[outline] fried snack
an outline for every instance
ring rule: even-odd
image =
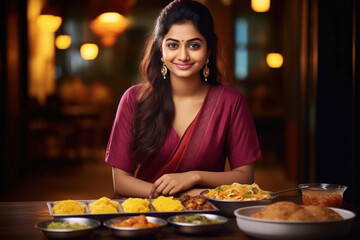
[[[63,200],[61,201],[56,201],[55,204],[52,208],[53,213],[56,214],[83,214],[86,212],[85,207],[84,205],[74,200]]]
[[[338,213],[327,207],[321,206],[310,205],[308,206],[304,206],[304,209],[308,212],[309,212],[314,216],[316,216],[316,219],[319,221],[339,220],[343,219]]]
[[[128,218],[119,222],[113,224],[112,226],[117,227],[123,227],[140,228],[149,228],[156,227],[160,226],[160,224],[151,222],[148,221],[145,215],[138,215],[140,216]]]
[[[106,197],[103,197],[89,204],[89,209],[90,213],[116,213],[120,211],[119,206],[117,202],[113,201]]]
[[[256,213],[252,215],[252,217],[268,219],[279,220],[287,220],[291,214],[292,214],[302,209],[301,206],[291,202],[283,201],[285,202],[277,202],[273,204],[266,206]]]
[[[125,213],[126,212],[149,212],[150,210],[150,203],[147,199],[137,198],[128,198],[128,199],[124,201],[121,205]]]
[[[277,202],[269,205],[263,208],[257,212],[251,215],[251,217],[265,219],[277,220],[300,221],[322,221],[341,220],[342,218],[340,215],[331,209],[326,207],[320,206],[311,205],[307,206],[299,205],[292,202],[286,201],[280,201],[282,202]]]
[[[268,199],[271,197],[270,193],[261,189],[260,188],[256,183],[250,184],[252,185],[244,184],[234,183],[230,185],[223,185],[219,186],[214,189],[208,189],[208,193],[204,194],[204,196],[208,198],[220,200],[235,201],[244,201],[261,200]]]
[[[152,204],[156,210],[160,212],[173,211],[182,211],[183,209],[183,207],[180,200],[174,200],[172,196],[171,197],[159,196],[159,197],[155,199],[152,203]]]
[[[210,210],[215,208],[208,202],[206,200],[203,196],[199,195],[195,196],[185,195],[180,198],[181,203],[184,205],[187,210]]]

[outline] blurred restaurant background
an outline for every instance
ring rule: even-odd
[[[0,201],[87,199],[113,194],[110,166],[104,163],[105,150],[118,103],[126,88],[140,81],[138,67],[145,40],[160,10],[171,1],[157,0],[6,0],[1,6],[0,128],[1,134],[0,157]],[[198,0],[208,7],[213,15],[221,49],[222,64],[225,70],[226,79],[243,92],[252,111],[264,159],[256,163],[256,181],[262,188],[275,191],[307,182],[318,182],[342,184],[349,187],[345,194],[345,199],[353,203],[360,202],[359,116],[360,16],[360,2],[355,0],[202,0]]]

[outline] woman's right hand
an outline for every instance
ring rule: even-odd
[[[150,194],[150,198],[155,198],[162,195],[167,196],[172,196],[178,193],[191,189],[196,184],[199,177],[195,172],[191,171],[189,172],[179,173],[165,174],[155,181],[152,187]]]

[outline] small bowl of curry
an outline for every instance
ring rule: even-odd
[[[38,223],[35,227],[43,233],[47,238],[54,239],[67,239],[80,238],[84,238],[90,235],[94,229],[98,228],[101,224],[100,222],[94,219],[88,218],[84,218],[76,217],[70,218],[59,218],[52,220],[48,220]]]
[[[169,217],[167,220],[171,225],[173,225],[178,232],[186,234],[211,234],[216,231],[223,227],[224,224],[228,221],[226,217],[221,216],[214,214],[201,214],[195,213],[190,214],[188,213],[186,214],[181,214]]]
[[[110,219],[105,221],[103,225],[111,230],[113,236],[117,237],[134,238],[143,238],[156,235],[163,227],[167,225],[167,221],[161,218],[154,217],[142,215],[130,217],[119,217]]]

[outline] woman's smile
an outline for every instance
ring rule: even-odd
[[[177,67],[178,68],[181,70],[187,70],[192,67],[193,64],[187,63],[188,64],[182,63],[174,63]]]

